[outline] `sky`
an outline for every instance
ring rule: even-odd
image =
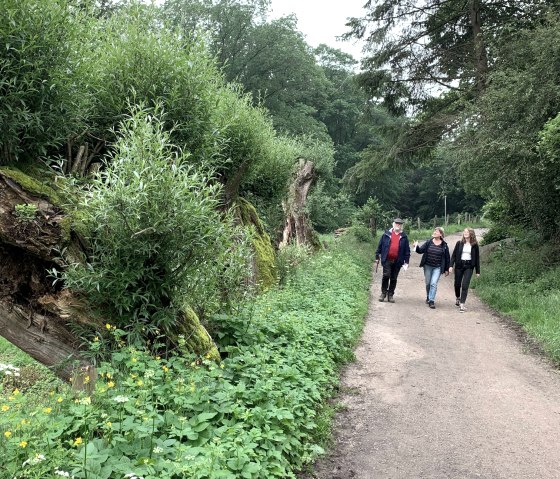
[[[298,17],[298,29],[305,35],[307,43],[313,47],[323,43],[351,54],[358,61],[362,56],[361,51],[362,45],[354,40],[341,42],[336,41],[336,37],[348,31],[345,25],[347,17],[361,17],[364,13],[363,6],[367,0],[271,0],[271,7],[272,11],[271,18],[278,18],[293,13]]]

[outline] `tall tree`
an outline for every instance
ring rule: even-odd
[[[363,61],[364,72],[360,81],[373,100],[381,102],[392,112],[399,114],[421,114],[402,138],[402,145],[394,150],[395,155],[417,150],[431,150],[446,131],[451,131],[456,125],[457,114],[464,108],[465,102],[470,102],[484,91],[495,58],[494,47],[495,39],[513,35],[519,28],[527,28],[538,24],[547,8],[559,6],[559,0],[497,0],[430,0],[420,3],[413,0],[369,0],[366,4],[367,14],[362,18],[351,19],[349,23],[350,31],[348,35],[366,39],[370,54]]]

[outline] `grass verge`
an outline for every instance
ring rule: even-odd
[[[537,340],[545,352],[555,363],[560,364],[560,265],[556,264],[560,247],[554,244],[535,241],[534,237],[530,239],[523,239],[508,245],[504,245],[491,255],[487,264],[483,265],[481,277],[474,281],[473,285],[479,297],[497,311],[512,318],[523,327],[528,334]]]

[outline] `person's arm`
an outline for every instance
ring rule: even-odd
[[[420,246],[417,241],[415,249],[416,253],[423,254],[427,249],[429,245],[430,240],[427,240]]]
[[[475,267],[476,275],[479,276],[480,276],[480,251],[479,246],[477,243],[473,248],[473,252],[475,252],[476,253],[472,256],[475,258]]]
[[[458,241],[455,246],[453,252],[451,256],[450,263],[449,272],[451,273],[453,270],[454,265],[455,267],[456,257],[457,253],[458,255],[458,250],[460,247],[460,241]]]
[[[379,261],[380,257],[382,250],[382,245],[384,232],[380,238],[375,254],[375,259]]]
[[[404,263],[408,264],[410,259],[410,253],[411,255],[410,248],[408,238],[407,238],[404,243]]]
[[[449,275],[450,269],[450,258],[449,249],[447,244],[445,244],[444,251],[444,272],[445,276]]]

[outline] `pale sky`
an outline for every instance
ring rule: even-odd
[[[276,18],[293,13],[298,17],[298,30],[305,35],[307,43],[313,47],[323,43],[351,54],[356,60],[360,60],[362,55],[361,50],[362,44],[355,40],[340,42],[335,38],[348,30],[345,26],[348,17],[362,17],[365,11],[362,7],[367,2],[365,0],[271,0],[271,18]]]

